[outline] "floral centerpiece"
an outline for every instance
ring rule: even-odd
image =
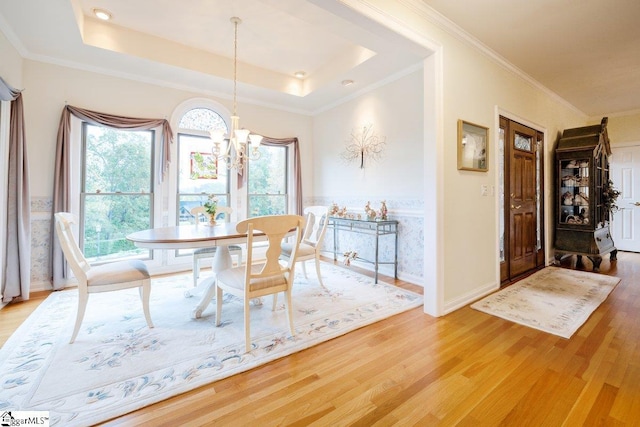
[[[210,194],[208,197],[207,201],[205,202],[203,206],[204,206],[206,211],[209,216],[209,222],[211,225],[215,225],[216,221],[215,220],[217,209],[218,199],[214,194]]]

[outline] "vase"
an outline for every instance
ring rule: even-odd
[[[210,226],[214,226],[216,225],[215,214],[211,215],[210,213],[209,218],[209,224]]]

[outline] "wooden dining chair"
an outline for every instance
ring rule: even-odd
[[[250,218],[240,222],[236,228],[238,232],[247,234],[247,260],[245,265],[221,271],[216,275],[216,326],[220,326],[222,309],[223,291],[241,297],[244,303],[245,347],[246,352],[250,351],[251,344],[250,335],[250,300],[272,294],[275,298],[278,292],[284,292],[285,296],[286,311],[291,334],[295,335],[293,323],[292,298],[291,293],[294,277],[295,258],[302,231],[304,219],[301,215],[270,215]],[[253,246],[255,233],[265,233],[267,241],[266,259],[253,265]],[[283,265],[279,262],[282,240],[294,231],[292,253],[288,262]]]
[[[145,319],[149,328],[153,328],[149,310],[150,286],[150,276],[146,265],[140,260],[126,260],[113,262],[96,266],[91,266],[82,253],[73,234],[72,225],[77,222],[75,215],[64,212],[59,212],[54,214],[56,232],[66,259],[78,282],[78,292],[79,296],[76,320],[70,343],[74,342],[79,330],[86,310],[89,294],[94,293],[106,292],[138,287],[142,302]]]
[[[314,260],[315,264],[317,277],[320,285],[324,287],[322,280],[320,266],[320,255],[323,242],[327,227],[329,217],[328,212],[328,207],[324,206],[310,206],[304,209],[305,219],[304,234],[300,243],[295,261],[301,263],[305,279],[307,275],[305,264],[307,260]],[[290,241],[282,244],[282,251],[281,258],[286,259],[291,258],[293,243]]]
[[[195,249],[193,253],[193,286],[197,288],[197,284],[200,272],[200,259],[212,258],[215,254],[217,247],[213,246],[203,248]],[[208,215],[204,206],[198,206],[191,209],[190,213],[194,216],[197,225],[203,225],[204,223],[208,223]],[[216,220],[222,217],[225,222],[229,222],[231,214],[234,210],[230,207],[217,207]],[[236,255],[238,259],[237,263],[239,266],[242,262],[242,247],[237,245],[230,245],[228,248],[232,256]]]

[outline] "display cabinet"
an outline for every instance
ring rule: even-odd
[[[609,157],[611,153],[607,130],[607,118],[605,117],[599,125],[568,129],[563,132],[556,149],[556,170],[557,180],[556,189],[555,258],[559,262],[565,255],[576,254],[580,263],[584,255],[592,261],[594,271],[598,271],[603,255],[610,254],[610,259],[615,261],[617,252],[609,228],[610,212],[606,209],[603,190],[609,182]]]

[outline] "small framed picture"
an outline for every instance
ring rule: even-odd
[[[484,172],[488,171],[489,139],[489,128],[461,120],[458,120],[458,169],[462,170],[479,171]]]
[[[190,152],[190,179],[194,180],[199,179],[217,179],[218,175],[218,169],[217,158],[210,153],[202,152]]]

